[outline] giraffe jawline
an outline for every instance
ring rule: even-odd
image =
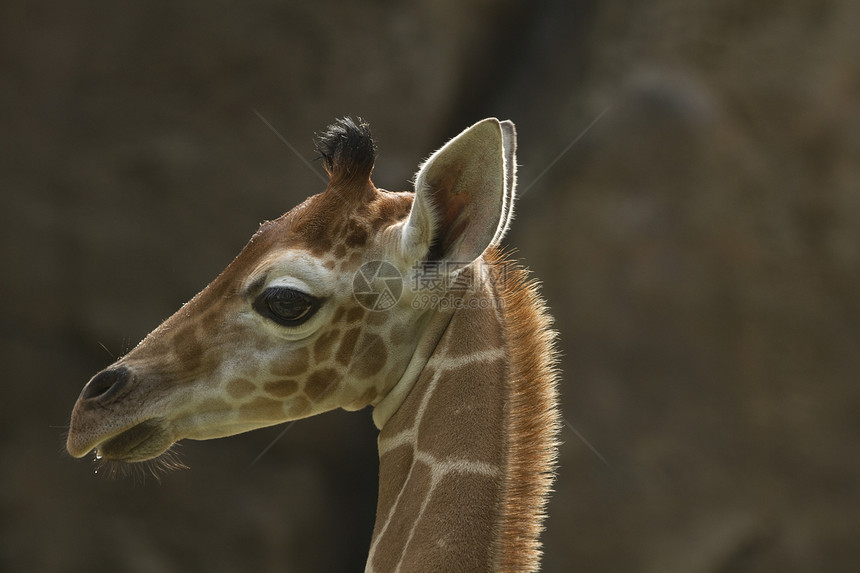
[[[99,444],[95,449],[97,459],[124,462],[142,462],[158,457],[172,446],[173,441],[163,424],[157,420],[151,419],[131,427]]]

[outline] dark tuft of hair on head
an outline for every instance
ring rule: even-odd
[[[360,118],[343,117],[316,135],[315,147],[331,179],[352,179],[358,177],[370,177],[376,158],[376,146],[372,138],[370,127],[368,123]]]

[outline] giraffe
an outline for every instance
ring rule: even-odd
[[[516,177],[516,135],[513,122],[488,118],[473,125],[446,143],[419,166],[412,193],[380,190],[370,181],[377,151],[366,122],[343,117],[318,136],[316,146],[329,177],[327,187],[277,219],[263,223],[247,245],[219,276],[121,358],[86,383],[73,409],[66,450],[76,458],[94,451],[97,458],[133,463],[160,458],[180,439],[212,439],[306,417],[337,408],[352,410],[372,406],[380,459],[377,516],[366,565],[366,572],[535,571],[540,563],[539,535],[554,474],[560,414],[557,409],[555,332],[534,280],[499,247],[512,218]]]

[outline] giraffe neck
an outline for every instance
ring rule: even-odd
[[[380,479],[377,518],[366,571],[530,571],[537,567],[539,556],[538,536],[553,469],[557,427],[552,336],[542,304],[521,270],[507,271],[503,281],[488,284],[453,315],[428,360],[402,403],[384,425],[379,435]],[[493,252],[486,261],[497,270],[504,261]]]

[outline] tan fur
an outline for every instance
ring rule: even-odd
[[[496,283],[500,299],[509,355],[509,379],[508,452],[499,535],[495,542],[496,570],[500,572],[537,571],[541,554],[538,536],[543,529],[546,506],[554,477],[557,457],[558,436],[561,422],[558,406],[556,333],[551,329],[552,319],[538,291],[538,284],[529,277],[528,271],[511,262],[495,248],[484,254],[493,269],[505,275]]]

